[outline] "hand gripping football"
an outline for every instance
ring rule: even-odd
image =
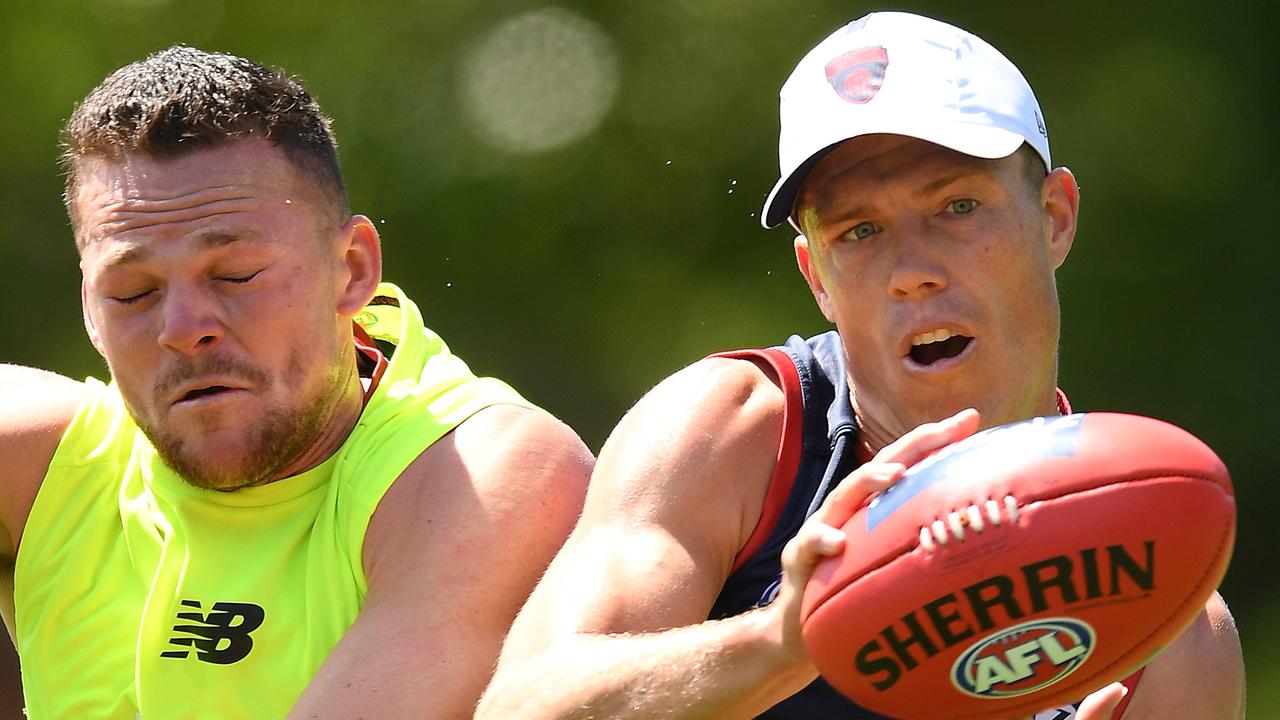
[[[1134,671],[1189,626],[1225,574],[1235,535],[1235,504],[1227,469],[1210,448],[1183,430],[1155,419],[1123,414],[1091,413],[1030,420],[987,430],[945,448],[908,469],[903,479],[850,518],[845,552],[818,565],[802,599],[802,633],[814,663],[828,683],[868,709],[897,718],[962,719],[1007,718],[1075,700]]]

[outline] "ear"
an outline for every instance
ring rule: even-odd
[[[92,344],[99,354],[105,358],[105,354],[100,334],[96,328],[96,324],[91,315],[88,303],[88,293],[85,280],[82,277],[81,297],[82,295],[82,313],[86,331]]]
[[[794,247],[797,264],[825,318],[832,323],[836,322],[830,310],[830,299],[820,276],[816,261],[811,250],[806,236],[802,234],[795,237]]]
[[[364,215],[353,215],[339,230],[338,244],[339,260],[337,310],[342,315],[352,317],[368,304],[374,295],[382,276],[382,269],[380,239],[372,222]]]
[[[1048,253],[1054,269],[1058,269],[1065,260],[1072,246],[1077,226],[1079,203],[1079,188],[1071,171],[1064,167],[1059,167],[1050,172],[1044,179],[1041,190],[1041,197],[1044,221],[1044,230]]]

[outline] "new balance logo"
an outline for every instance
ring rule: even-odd
[[[170,645],[195,649],[197,659],[209,663],[225,665],[234,663],[246,657],[252,649],[253,641],[250,634],[262,625],[265,615],[263,607],[249,603],[216,602],[208,614],[201,613],[201,602],[193,600],[181,600],[181,606],[195,608],[196,612],[179,612],[173,630],[176,635],[169,640]],[[160,653],[163,658],[187,658],[191,650],[170,650]],[[184,624],[180,621],[187,621],[196,624]]]

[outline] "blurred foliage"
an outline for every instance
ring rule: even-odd
[[[86,342],[79,314],[76,257],[60,201],[57,131],[76,101],[112,69],[176,42],[241,54],[301,76],[334,118],[353,204],[383,231],[387,275],[416,297],[431,323],[478,372],[502,376],[576,427],[595,449],[631,402],[670,371],[719,348],[778,343],[788,332],[810,333],[826,328],[794,267],[787,230],[761,231],[755,216],[776,175],[776,91],[802,53],[828,32],[873,7],[845,0],[662,0],[657,2],[360,0],[327,5],[241,0],[0,1],[0,54],[6,103],[0,110],[0,263],[14,272],[1,289],[0,359],[81,375],[103,375],[103,365]],[[1269,128],[1279,59],[1270,47],[1271,11],[1265,5],[1175,2],[1154,7],[1090,0],[1069,5],[935,1],[909,7],[974,30],[1008,54],[1032,81],[1048,120],[1056,161],[1073,168],[1083,188],[1082,220],[1073,253],[1059,275],[1065,318],[1060,380],[1078,408],[1132,411],[1168,419],[1197,433],[1217,449],[1233,472],[1240,502],[1238,547],[1223,593],[1233,605],[1245,647],[1252,717],[1280,717],[1280,578],[1265,527],[1280,495],[1265,459],[1279,394],[1271,362],[1278,343],[1266,328],[1277,310],[1271,275],[1280,260],[1272,228],[1280,145]]]

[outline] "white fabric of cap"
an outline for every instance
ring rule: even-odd
[[[1015,65],[984,40],[946,23],[909,13],[885,12],[866,15],[828,36],[802,59],[780,91],[779,179],[766,201],[761,217],[762,226],[771,228],[792,217],[796,195],[807,172],[833,145],[858,136],[883,133],[916,137],[978,158],[1005,158],[1026,142],[1038,152],[1047,169],[1051,167],[1048,139],[1040,109],[1030,86]],[[828,78],[828,65],[857,53],[850,62],[872,69],[870,80],[864,73],[853,100],[844,98]]]

